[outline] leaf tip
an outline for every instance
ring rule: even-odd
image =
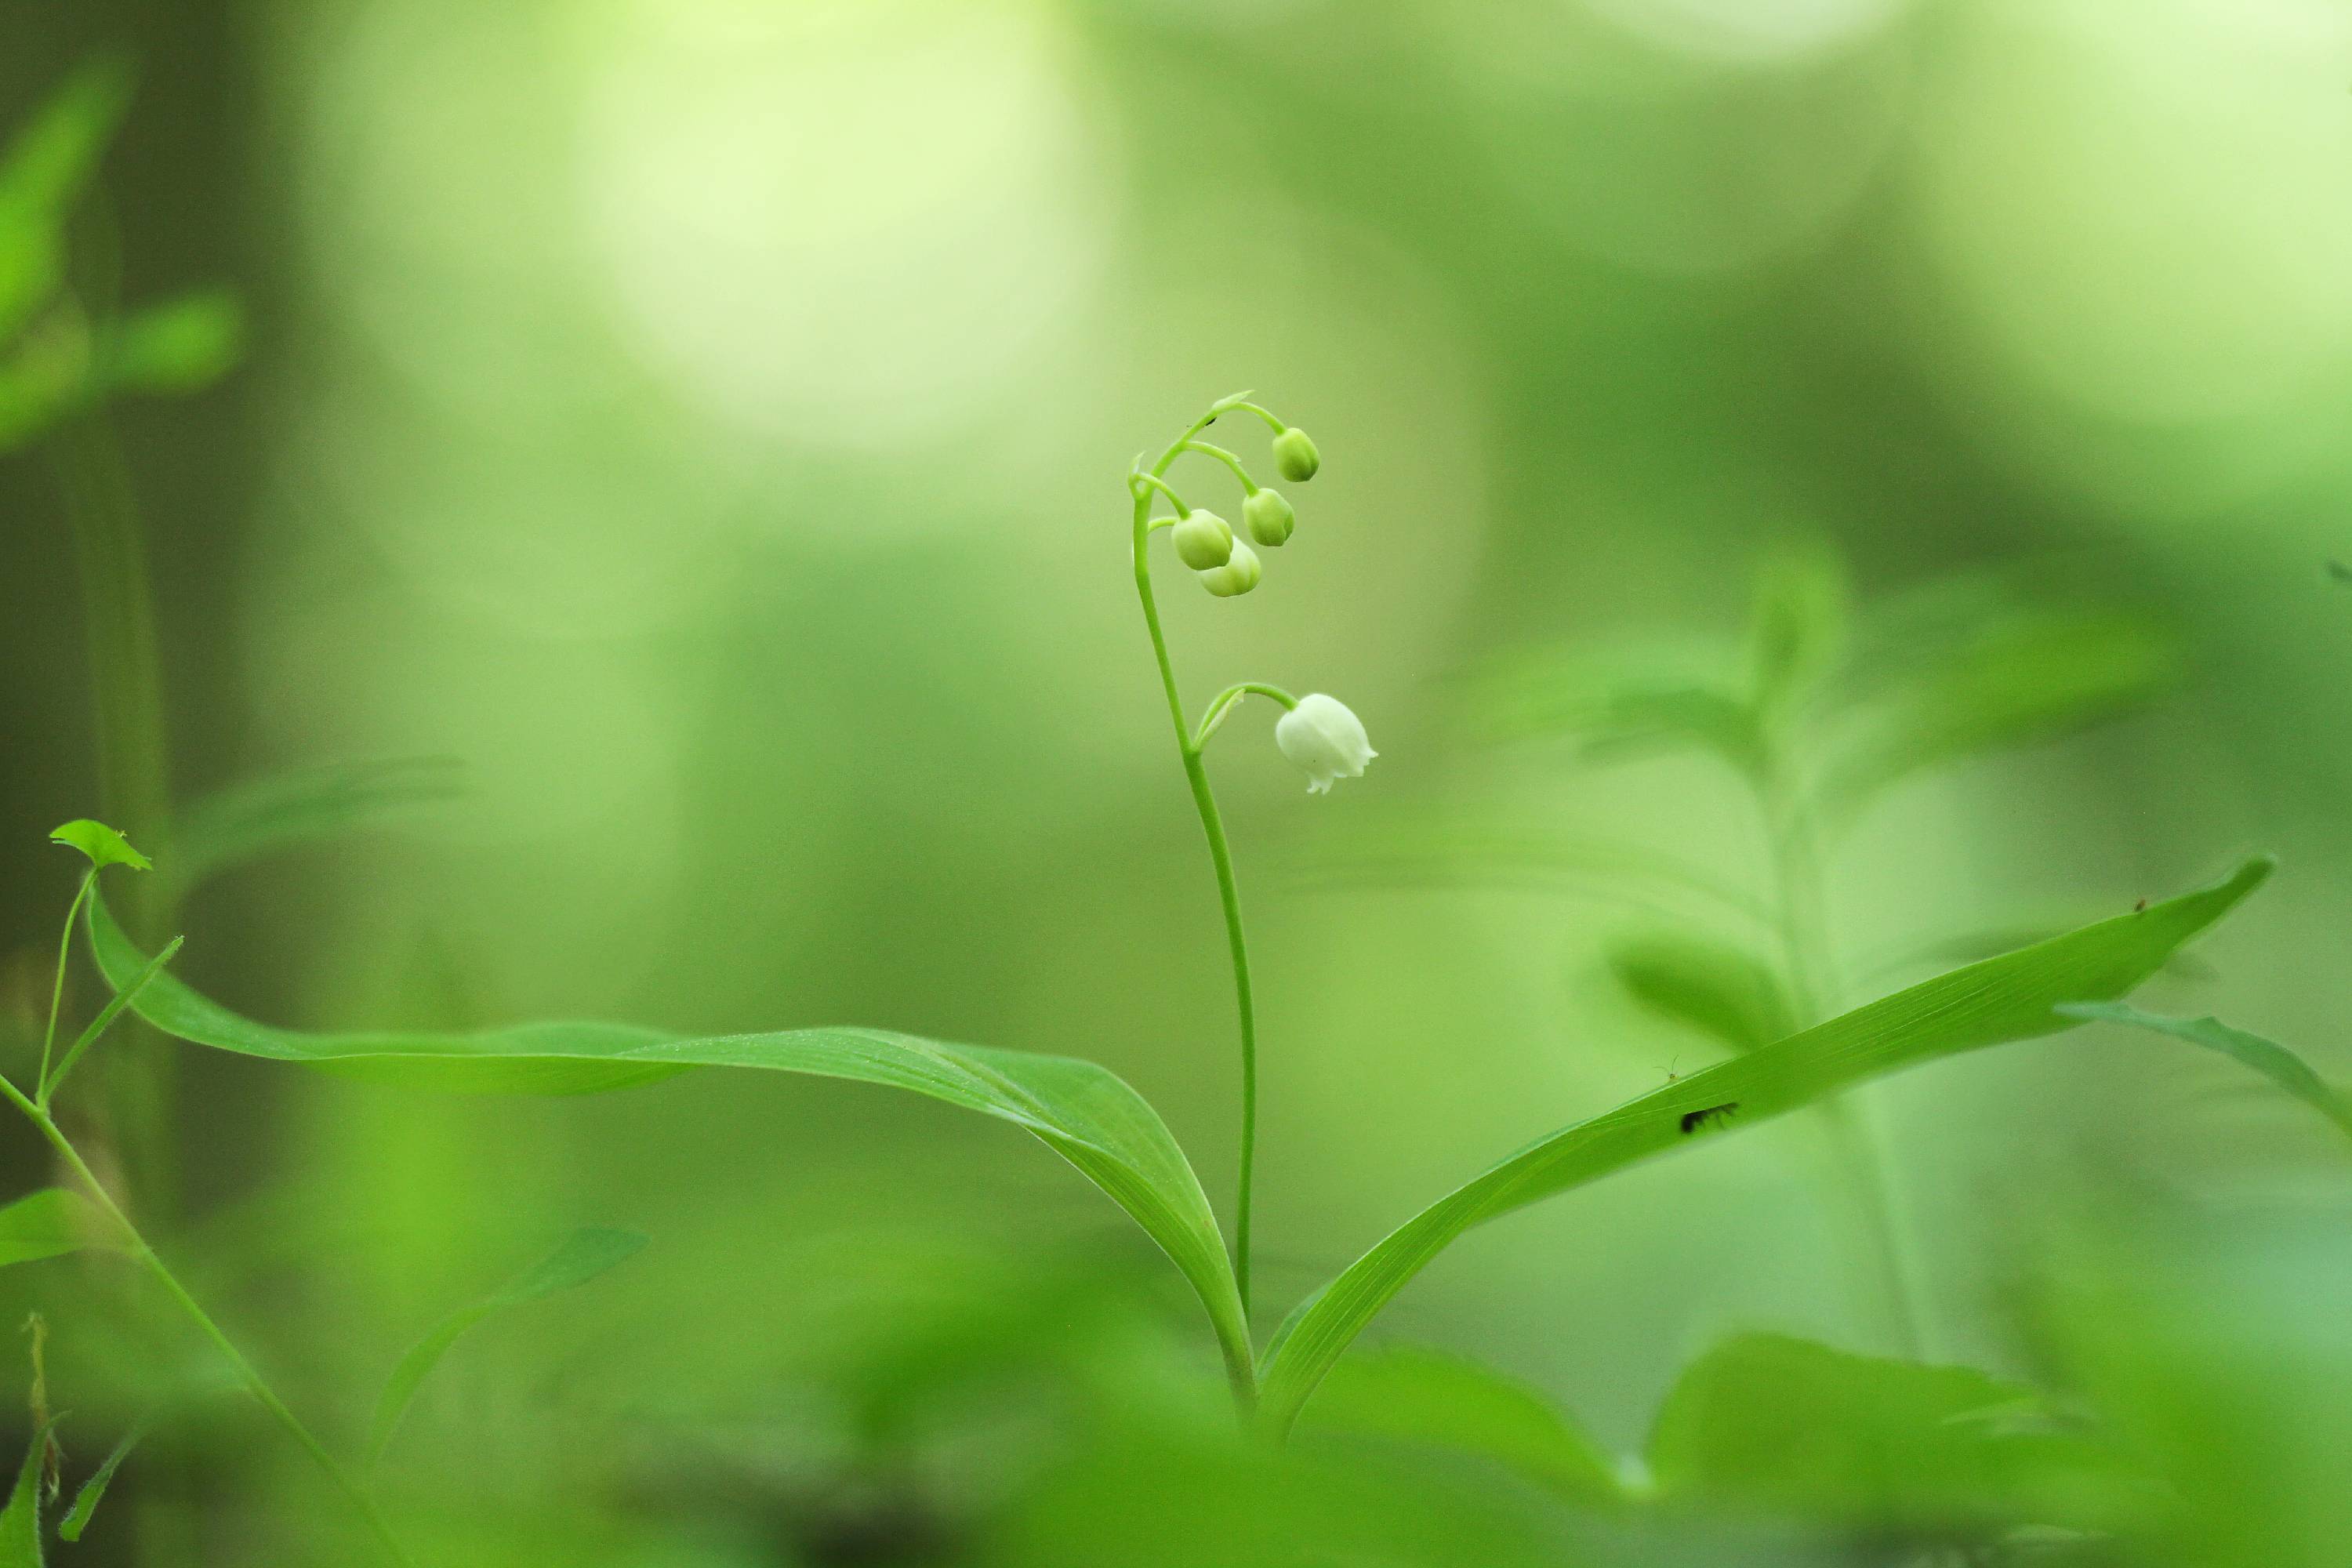
[[[113,865],[125,865],[141,871],[152,869],[152,861],[134,848],[118,830],[89,818],[71,820],[52,830],[50,841],[79,850],[98,869]]]

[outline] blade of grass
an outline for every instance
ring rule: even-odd
[[[2121,994],[2161,965],[2173,950],[2220,918],[2268,877],[2273,863],[2259,858],[2210,888],[1929,980],[1750,1053],[1712,1067],[1529,1144],[1413,1217],[1295,1310],[1267,1349],[1261,1373],[1263,1419],[1276,1436],[1286,1433],[1301,1406],[1356,1336],[1398,1290],[1459,1236],[1478,1224],[1718,1131],[1741,1129],[1816,1102],[1853,1084],[1930,1059],[2079,1026],[2053,1010],[2062,1003]]]

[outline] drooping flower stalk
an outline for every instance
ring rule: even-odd
[[[1311,478],[1320,461],[1311,440],[1242,395],[1221,399],[1183,431],[1147,469],[1139,459],[1130,472],[1133,576],[1187,779],[1209,848],[1226,929],[1239,1026],[1241,1122],[1233,1248],[1235,1280],[1245,1318],[1250,1309],[1253,1197],[1257,1110],[1256,1035],[1251,968],[1230,845],[1205,768],[1203,751],[1236,705],[1251,693],[1265,696],[1286,710],[1276,740],[1284,752],[1310,773],[1310,792],[1327,789],[1333,777],[1359,775],[1372,754],[1360,723],[1337,700],[1318,696],[1300,700],[1280,688],[1254,680],[1229,687],[1210,702],[1198,726],[1189,724],[1153,590],[1149,546],[1151,533],[1167,527],[1181,560],[1216,598],[1235,598],[1252,592],[1262,580],[1263,563],[1219,516],[1189,506],[1165,477],[1179,457],[1192,450],[1228,467],[1245,490],[1244,516],[1253,538],[1269,548],[1287,542],[1296,520],[1290,502],[1255,483],[1238,456],[1193,439],[1223,413],[1240,410],[1260,416],[1275,430],[1276,462],[1294,483]],[[1154,500],[1163,494],[1176,510],[1173,517],[1152,518]],[[1315,704],[1301,726],[1292,722],[1308,704]]]

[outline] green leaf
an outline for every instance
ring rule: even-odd
[[[1961,1366],[1933,1366],[1853,1354],[1778,1334],[1752,1333],[1727,1340],[1693,1363],[1666,1398],[1653,1429],[1646,1458],[1656,1493],[1666,1500],[1888,1527],[2113,1522],[2097,1503],[2122,1486],[2111,1457],[2083,1436],[2062,1427],[2036,1390]]]
[[[2222,1053],[2270,1079],[2289,1095],[2319,1111],[2348,1136],[2352,1136],[2352,1100],[2326,1083],[2297,1054],[2268,1039],[2229,1026],[2210,1016],[2192,1019],[2159,1016],[2118,1003],[2072,1003],[2057,1010],[2081,1020],[2115,1023],[2160,1034]]]
[[[124,864],[141,871],[152,869],[152,862],[131,846],[120,832],[92,819],[76,819],[53,829],[50,841],[79,849],[98,868]]]
[[[381,1080],[482,1092],[580,1093],[642,1084],[703,1066],[747,1068],[846,1079],[906,1089],[1007,1121],[1030,1132],[1087,1176],[1166,1250],[1202,1300],[1235,1380],[1248,1376],[1250,1341],[1221,1234],[1193,1170],[1155,1110],[1122,1079],[1097,1065],[1078,1059],[941,1043],[883,1031],[844,1026],[684,1039],[646,1029],[596,1023],[539,1023],[475,1033],[313,1033],[276,1028],[233,1014],[166,973],[152,978],[134,1001],[133,1010],[154,1027],[186,1041],[247,1056],[311,1065]],[[101,897],[92,896],[87,917],[94,954],[110,984],[127,988],[146,967],[146,958],[121,931]]]
[[[0,1267],[38,1260],[79,1251],[104,1248],[107,1227],[95,1207],[79,1194],[62,1188],[47,1188],[0,1207]]]
[[[648,1238],[635,1232],[602,1227],[585,1227],[572,1234],[552,1253],[486,1298],[449,1315],[410,1349],[390,1376],[375,1407],[369,1444],[370,1462],[380,1459],[418,1387],[458,1338],[488,1316],[584,1284],[642,1250]]]
[[[103,59],[78,68],[0,155],[0,341],[6,341],[56,289],[62,268],[62,221],[66,209],[88,182],[129,103],[130,74],[120,60]]]
[[[1895,691],[1872,715],[1822,782],[1822,808],[1833,818],[1849,818],[1882,792],[1922,771],[1960,759],[2054,739],[2143,704],[2169,680],[2175,665],[2171,642],[2144,618],[2112,611],[2044,610],[2011,616],[1993,622]]]
[[[1294,1310],[1267,1349],[1261,1391],[1265,1418],[1276,1433],[1286,1430],[1303,1404],[1360,1331],[1397,1291],[1461,1234],[1476,1225],[1658,1154],[1785,1114],[1876,1076],[1958,1053],[2078,1026],[2053,1010],[2062,1003],[2122,994],[2155,971],[2176,948],[2220,918],[2268,877],[2273,862],[2261,858],[2215,886],[1925,982],[1759,1049],[1691,1075],[1597,1117],[1538,1140],[1414,1216]]]
[[[97,1470],[78,1491],[69,1510],[57,1530],[59,1538],[70,1543],[79,1541],[119,1469],[152,1426],[152,1418],[143,1418],[134,1424],[111,1450]]]
[[[1612,1463],[1599,1445],[1536,1392],[1475,1362],[1423,1349],[1399,1347],[1348,1359],[1333,1371],[1305,1419],[1306,1431],[1319,1436],[1378,1439],[1470,1453],[1496,1462],[1568,1500],[1590,1506],[1621,1505],[1625,1497]]]
[[[56,212],[70,203],[87,184],[130,102],[131,79],[125,61],[103,57],[77,67],[0,156],[0,207]]]
[[[450,758],[419,757],[306,769],[236,786],[200,800],[178,818],[167,872],[184,892],[221,871],[289,847],[324,840],[391,818],[417,806],[452,800],[462,795],[462,765]]]
[[[1796,1027],[1795,1012],[1775,971],[1748,952],[1728,943],[1688,935],[1658,932],[1621,939],[1609,944],[1603,961],[1632,998],[1660,1016],[1697,1030],[1738,1051],[1751,1050],[1789,1036]]]
[[[106,387],[163,394],[193,392],[211,384],[234,366],[242,351],[243,318],[236,300],[222,290],[204,290],[136,313],[112,329],[100,351],[96,372]]]
[[[39,1568],[44,1560],[39,1514],[45,1458],[54,1422],[43,1421],[34,1435],[13,1486],[5,1511],[0,1511],[0,1568]]]

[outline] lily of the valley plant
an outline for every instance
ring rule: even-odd
[[[64,1232],[47,1254],[100,1243],[124,1247],[145,1263],[244,1384],[355,1505],[388,1562],[406,1562],[376,1503],[368,1468],[335,1456],[289,1411],[163,1267],[49,1115],[49,1098],[107,1025],[127,1008],[165,1035],[246,1057],[328,1067],[345,1077],[501,1094],[566,1095],[643,1086],[693,1069],[755,1070],[856,1081],[908,1090],[1006,1121],[1038,1138],[1096,1184],[1163,1248],[1199,1297],[1240,1414],[1278,1441],[1349,1347],[1392,1297],[1468,1229],[1658,1155],[1734,1135],[1882,1075],[1969,1050],[2077,1026],[2067,1005],[2119,999],[2265,879],[2268,861],[2251,861],[2215,885],[1938,976],[1755,1048],[1535,1140],[1429,1204],[1297,1304],[1262,1345],[1248,1311],[1256,1047],[1249,964],[1229,843],[1205,773],[1204,749],[1248,695],[1278,704],[1276,743],[1318,793],[1360,773],[1374,753],[1360,721],[1337,699],[1247,680],[1225,688],[1189,721],[1153,595],[1151,537],[1165,529],[1180,562],[1219,598],[1250,593],[1265,571],[1255,549],[1280,550],[1297,523],[1289,501],[1254,482],[1239,457],[1197,439],[1220,416],[1241,411],[1273,426],[1275,469],[1292,485],[1313,478],[1320,457],[1303,433],[1239,395],[1213,404],[1152,462],[1130,468],[1133,575],[1182,763],[1206,837],[1229,940],[1242,1051],[1242,1141],[1234,1233],[1226,1237],[1187,1156],[1153,1109],[1116,1074],[1083,1059],[936,1041],[855,1026],[693,1037],[606,1022],[541,1022],[472,1032],[304,1032],[245,1017],[197,993],[166,969],[177,943],[151,957],[117,921],[92,872],[76,901],[99,968],[116,994],[79,1040],[45,1062],[29,1092],[0,1080],[0,1093],[31,1120],[110,1226]],[[257,854],[314,837],[322,799],[348,806],[350,781],[327,777],[236,793],[188,813],[175,846],[190,883]],[[1244,542],[1222,519],[1188,504],[1168,476],[1187,453],[1223,464],[1242,484]],[[97,863],[128,851],[116,836],[86,823],[69,838]],[[1475,1038],[1433,1042],[1475,1066]]]
[[[1296,526],[1296,510],[1281,492],[1257,484],[1238,455],[1196,437],[1226,412],[1242,412],[1264,420],[1274,430],[1272,447],[1276,468],[1286,480],[1306,483],[1320,469],[1320,456],[1312,439],[1241,393],[1216,401],[1147,468],[1139,455],[1129,478],[1133,505],[1132,552],[1135,584],[1163,686],[1181,761],[1204,831],[1226,924],[1238,1016],[1241,1055],[1241,1131],[1233,1268],[1244,1318],[1251,1303],[1252,1198],[1256,1123],[1256,1037],[1250,964],[1230,847],[1205,769],[1204,750],[1234,709],[1250,694],[1265,696],[1286,710],[1276,728],[1276,747],[1308,775],[1309,793],[1326,793],[1337,778],[1360,776],[1374,753],[1360,719],[1338,699],[1316,692],[1298,699],[1279,686],[1258,681],[1237,681],[1211,699],[1197,727],[1189,724],[1154,595],[1150,543],[1153,532],[1168,530],[1179,559],[1213,595],[1230,598],[1247,594],[1262,580],[1262,563],[1221,516],[1191,505],[1166,477],[1181,457],[1195,453],[1228,468],[1244,490],[1243,515],[1250,540],[1269,550],[1285,545]],[[1155,501],[1164,496],[1174,514],[1154,518]]]

